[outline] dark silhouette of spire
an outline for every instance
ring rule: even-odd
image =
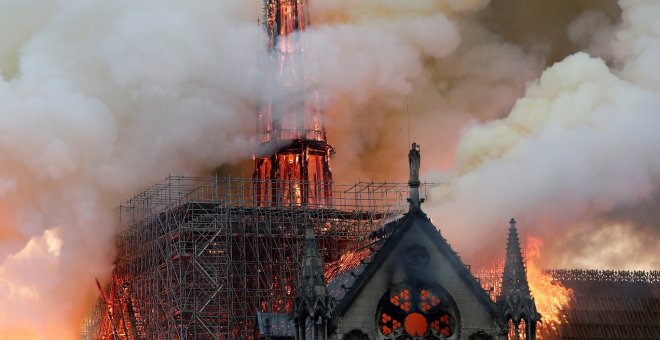
[[[308,329],[312,330],[311,338],[317,340],[323,340],[327,339],[328,329],[328,323],[332,309],[334,300],[329,296],[325,279],[323,262],[318,247],[313,227],[309,222],[306,227],[302,274],[300,280],[299,293],[296,299],[295,312],[295,319],[298,338],[303,339],[307,338],[305,333]],[[307,327],[310,322],[313,327]]]
[[[515,335],[517,340],[519,337],[519,327],[521,320],[525,320],[525,327],[526,339],[531,340],[536,339],[536,323],[540,320],[541,316],[536,309],[535,303],[530,291],[526,273],[526,266],[523,260],[516,225],[516,221],[512,217],[510,224],[504,269],[502,277],[502,290],[497,300],[497,304],[506,321],[512,321],[515,327]]]

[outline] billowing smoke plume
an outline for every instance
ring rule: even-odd
[[[195,174],[252,153],[253,93],[257,66],[256,57],[265,50],[264,35],[257,23],[261,5],[247,1],[69,1],[1,0],[0,6],[0,189],[0,339],[76,338],[80,321],[95,295],[94,276],[107,280],[112,267],[117,205],[131,194],[169,174]]]
[[[340,179],[351,181],[356,179],[393,180],[404,178],[408,166],[400,160],[409,148],[409,131],[413,140],[425,146],[435,145],[433,152],[425,151],[425,161],[448,168],[453,162],[453,151],[461,129],[467,121],[475,119],[485,120],[504,116],[510,109],[514,101],[523,94],[525,83],[535,78],[543,68],[541,55],[534,53],[526,53],[518,46],[508,43],[488,30],[475,16],[488,5],[487,1],[365,1],[313,1],[315,25],[310,41],[314,44],[312,50],[319,51],[324,89],[327,96],[329,137],[338,152],[333,168]]]
[[[447,226],[458,225],[473,232],[460,233],[448,228],[448,237],[468,245],[476,234],[496,235],[500,233],[506,219],[510,216],[518,216],[531,229],[525,232],[542,237],[551,247],[543,261],[553,266],[643,269],[660,268],[657,252],[640,250],[657,248],[660,242],[658,225],[648,226],[649,201],[657,202],[658,180],[660,176],[660,159],[658,155],[660,116],[658,95],[660,74],[653,65],[660,56],[660,33],[653,18],[660,13],[660,3],[640,1],[623,1],[621,22],[615,26],[601,13],[589,12],[577,17],[567,28],[567,33],[578,43],[585,44],[585,50],[607,59],[603,60],[581,52],[568,57],[545,70],[538,80],[528,86],[524,97],[518,100],[507,118],[473,126],[464,132],[458,147],[456,168],[441,196],[444,201],[436,210]]]
[[[447,184],[433,193],[433,206],[427,207],[453,244],[472,260],[502,252],[504,232],[509,218],[515,216],[522,222],[523,236],[541,236],[552,255],[541,258],[547,266],[647,269],[660,267],[656,254],[634,251],[659,242],[657,227],[648,226],[650,208],[643,209],[647,217],[640,217],[638,205],[649,206],[648,199],[657,190],[658,158],[654,153],[659,144],[653,129],[658,126],[657,77],[652,62],[658,58],[657,33],[653,19],[658,6],[648,2],[581,1],[563,2],[503,0],[490,2],[463,2],[460,9],[447,2],[427,1],[405,2],[359,1],[350,3],[339,1],[315,2],[316,26],[312,34],[315,50],[319,50],[328,105],[331,142],[337,146],[338,154],[333,165],[339,179],[405,179],[406,165],[400,158],[408,146],[408,133],[423,147],[428,179]],[[473,240],[484,235],[503,241],[484,244]]]
[[[311,2],[314,28],[305,33],[320,70],[319,79],[325,98],[330,142],[338,151],[332,167],[338,181],[405,179],[408,137],[423,145],[423,165],[428,179],[446,182],[433,196],[433,206],[425,207],[460,253],[476,255],[483,249],[502,252],[503,243],[474,242],[504,236],[505,223],[513,214],[530,233],[543,238],[554,256],[545,262],[563,266],[659,267],[651,255],[639,257],[639,247],[658,244],[655,208],[660,167],[657,146],[659,74],[654,66],[660,55],[656,19],[660,13],[659,5],[642,1],[596,1],[448,0],[328,0]],[[262,2],[239,0],[162,1],[0,0],[0,305],[0,338],[75,338],[79,321],[95,295],[93,277],[106,278],[111,270],[116,229],[115,208],[125,197],[169,174],[203,174],[220,165],[237,162],[253,153],[256,94],[263,90],[265,37],[258,23]]]

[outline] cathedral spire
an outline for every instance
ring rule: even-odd
[[[534,300],[531,294],[526,274],[526,267],[522,255],[516,225],[516,221],[512,217],[510,224],[504,269],[502,280],[502,290],[497,300],[498,306],[505,320],[513,322],[516,339],[519,337],[519,327],[521,320],[525,320],[525,325],[526,339],[532,340],[536,338],[536,324],[540,319],[541,315],[537,312]]]
[[[263,69],[265,79],[261,84],[262,92],[258,101],[256,120],[257,141],[260,145],[259,151],[254,158],[253,187],[255,199],[258,205],[279,207],[285,205],[324,207],[332,205],[333,181],[330,163],[330,159],[334,152],[327,139],[323,98],[317,67],[310,54],[311,48],[308,44],[305,32],[310,25],[309,0],[263,0],[264,7],[264,25],[269,38],[268,47],[269,52],[262,62],[268,67]]]

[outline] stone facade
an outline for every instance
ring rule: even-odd
[[[379,307],[387,297],[387,292],[400,285],[411,286],[435,287],[442,292],[442,300],[447,300],[449,312],[454,320],[454,326],[447,338],[430,327],[433,320],[427,320],[426,333],[412,339],[434,336],[438,339],[468,339],[475,334],[484,335],[492,339],[497,339],[505,332],[502,321],[494,304],[430,222],[420,210],[411,212],[399,222],[399,229],[392,234],[353,284],[340,302],[333,318],[336,327],[330,339],[342,340],[359,331],[370,339],[395,339],[401,336],[411,336],[406,331],[406,315],[417,313],[427,317],[419,297],[412,299],[407,311],[401,310],[400,326],[389,334],[384,334]]]
[[[295,313],[290,319],[295,323],[295,340],[309,339],[318,340],[374,340],[507,339],[509,332],[508,323],[511,319],[515,325],[523,318],[531,323],[533,330],[539,317],[530,294],[514,223],[511,228],[507,256],[507,267],[512,278],[507,291],[498,301],[503,301],[499,307],[490,297],[422,210],[418,189],[420,154],[419,145],[413,144],[409,154],[410,172],[410,210],[403,217],[384,226],[379,232],[366,257],[357,265],[338,274],[328,283],[322,278],[320,257],[312,229],[307,230],[305,258]],[[260,336],[265,339],[286,338],[284,334],[272,334]],[[512,304],[520,298],[525,298],[525,304]],[[525,338],[533,340],[536,335],[531,331]]]

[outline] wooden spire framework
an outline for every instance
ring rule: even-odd
[[[308,47],[303,33],[310,23],[307,0],[264,0],[264,25],[269,38],[269,53],[264,71],[268,73],[268,80],[263,87],[257,119],[257,134],[261,151],[255,158],[253,178],[261,181],[262,185],[255,187],[255,196],[262,206],[288,204],[326,206],[332,205],[332,175],[330,167],[330,159],[333,149],[327,142],[324,113],[320,91],[317,84],[317,73],[314,69],[313,54]]]

